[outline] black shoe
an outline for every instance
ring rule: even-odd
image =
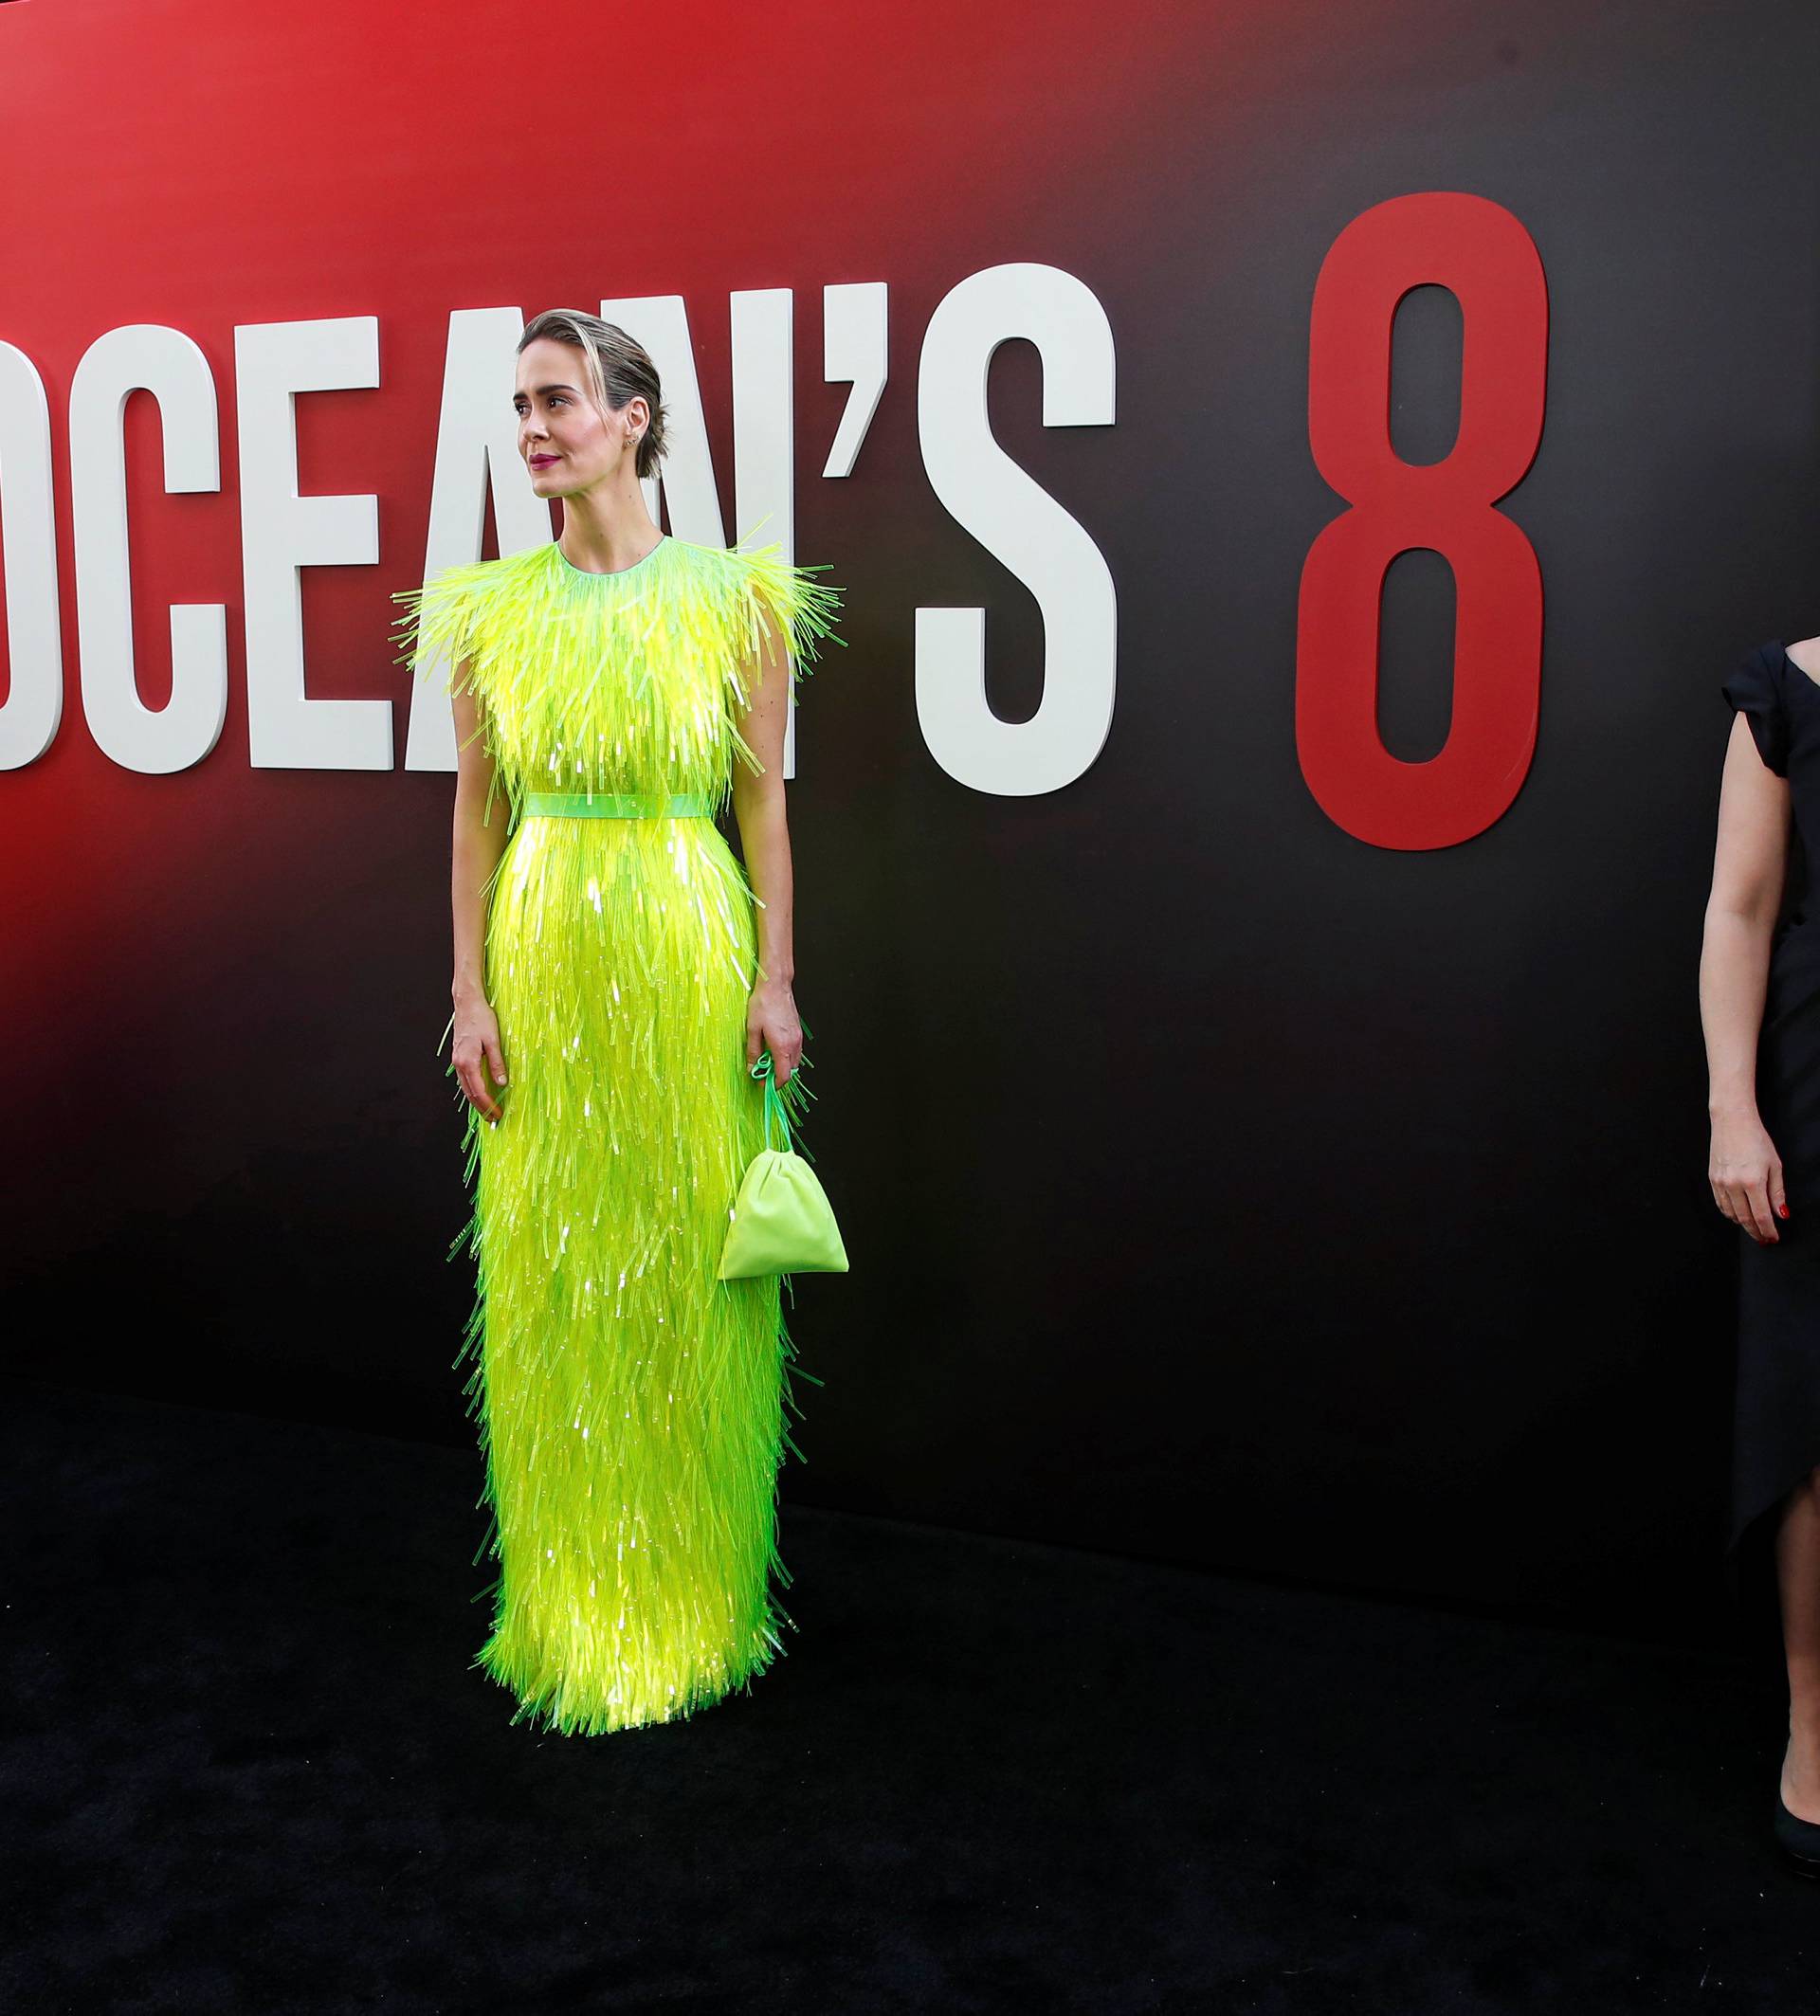
[[[1776,1843],[1794,1870],[1806,1878],[1820,1880],[1820,1825],[1801,1819],[1791,1813],[1781,1796],[1778,1785],[1774,1830]]]

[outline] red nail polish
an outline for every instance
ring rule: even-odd
[[[1789,1208],[1785,1203],[1778,1208],[1778,1215],[1786,1220],[1790,1215]]]

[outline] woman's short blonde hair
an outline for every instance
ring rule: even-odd
[[[566,343],[582,351],[587,386],[599,411],[621,411],[633,396],[644,396],[651,416],[637,446],[636,474],[642,480],[653,474],[667,446],[664,436],[666,412],[663,405],[658,372],[647,352],[618,326],[584,311],[555,309],[538,314],[526,327],[516,348],[520,354],[531,342],[543,338]]]

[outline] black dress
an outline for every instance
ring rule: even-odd
[[[1783,1164],[1789,1219],[1776,1219],[1777,1244],[1760,1245],[1740,1228],[1738,1343],[1729,1556],[1735,1575],[1746,1534],[1768,1539],[1775,1521],[1757,1525],[1820,1462],[1820,917],[1809,917],[1807,863],[1820,845],[1820,687],[1775,641],[1756,647],[1720,688],[1731,707],[1745,714],[1759,754],[1770,770],[1789,780],[1792,816],[1789,872],[1781,916],[1774,927],[1756,1063],[1757,1108]]]

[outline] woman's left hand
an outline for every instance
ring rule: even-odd
[[[761,982],[749,998],[747,1025],[747,1066],[756,1063],[762,1051],[769,1049],[773,1062],[773,1082],[781,1088],[796,1070],[802,1054],[803,1035],[791,986]]]

